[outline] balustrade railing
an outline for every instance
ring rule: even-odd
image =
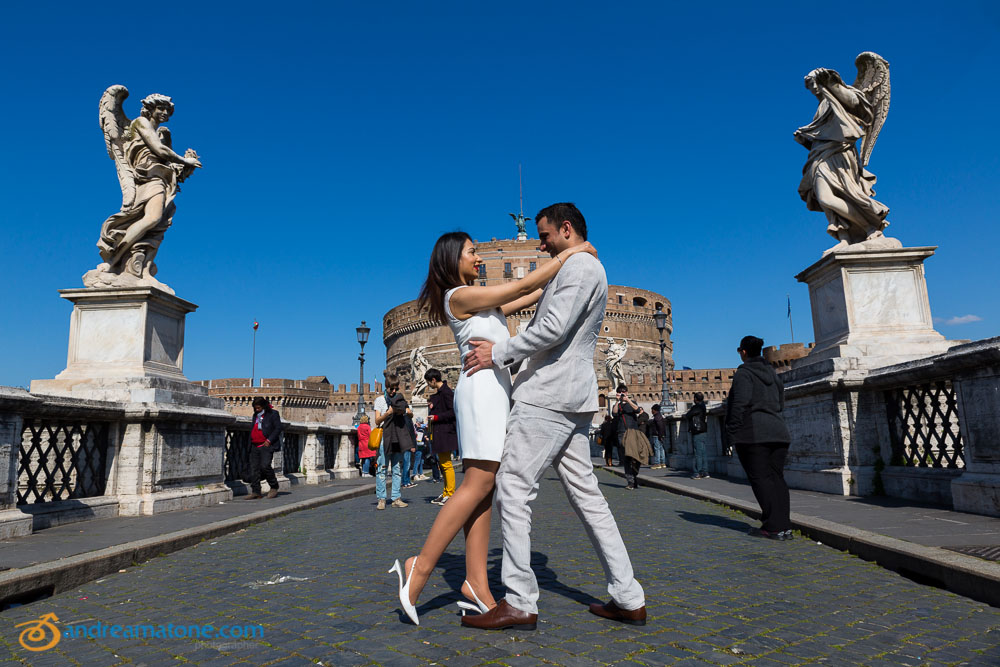
[[[22,430],[18,455],[17,488],[16,505],[22,505],[103,496],[106,488],[110,422],[86,422],[40,419],[26,419]]]
[[[337,452],[340,439],[340,435],[330,434],[324,434],[321,436],[323,445],[323,467],[328,470],[335,468]]]
[[[224,460],[223,465],[224,478],[226,482],[232,482],[249,478],[250,456],[250,425],[242,426],[238,424],[227,428]]]
[[[300,472],[303,435],[296,433],[290,433],[287,428],[282,437],[283,471],[285,475]]]
[[[965,466],[955,391],[950,381],[940,380],[933,382],[885,390],[883,394],[889,426],[891,449],[890,465],[930,468],[964,468]]]

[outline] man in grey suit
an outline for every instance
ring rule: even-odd
[[[503,546],[502,578],[508,594],[495,608],[484,614],[463,616],[462,625],[484,629],[536,629],[538,585],[530,564],[531,501],[536,497],[540,478],[548,465],[553,465],[603,564],[611,600],[608,604],[590,604],[592,614],[635,625],[645,625],[646,615],[644,593],[634,575],[625,545],[593,471],[588,438],[592,417],[598,408],[593,356],[606,307],[607,281],[603,265],[589,253],[579,253],[571,257],[544,290],[526,331],[501,343],[475,342],[464,363],[469,374],[488,367],[509,367],[526,359],[525,367],[518,373],[513,389],[514,404],[509,417],[504,451],[496,478],[496,500],[502,528]],[[564,203],[547,207],[535,215],[542,249],[554,257],[562,250],[587,241],[586,221],[574,204]]]

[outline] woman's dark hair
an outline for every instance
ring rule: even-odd
[[[265,399],[261,397],[257,397],[252,400],[252,405],[254,408],[259,407],[263,408],[266,412],[270,407],[269,402]]]
[[[427,382],[432,381],[437,382],[442,381],[442,374],[439,369],[434,368],[430,368],[424,373],[424,378]]]
[[[447,318],[444,303],[444,294],[450,289],[465,284],[461,279],[459,272],[459,263],[465,242],[473,240],[467,233],[458,231],[444,234],[436,242],[430,257],[427,279],[421,289],[418,299],[418,311],[426,308],[430,321],[439,324],[446,324]]]

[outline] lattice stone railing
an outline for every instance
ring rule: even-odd
[[[883,392],[889,428],[891,447],[890,465],[897,465],[930,468],[965,468],[955,388],[948,379],[933,382],[890,389]]]
[[[17,505],[104,496],[107,482],[107,458],[111,426],[108,422],[70,421],[37,418],[24,421],[18,456],[17,485]]]

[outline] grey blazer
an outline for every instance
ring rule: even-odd
[[[561,412],[575,413],[594,412],[598,410],[597,383],[594,367],[594,354],[605,312],[607,297],[607,279],[603,265],[589,253],[578,253],[569,258],[556,276],[546,287],[536,307],[536,313],[523,333],[496,344],[493,349],[494,363],[501,367],[508,367],[523,360],[529,359],[515,378],[512,400]]]

